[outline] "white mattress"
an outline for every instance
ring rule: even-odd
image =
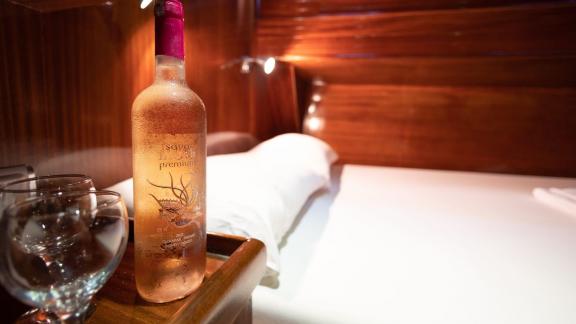
[[[345,165],[340,176],[335,177],[331,190],[317,196],[298,221],[281,250],[282,270],[277,288],[258,286],[253,295],[254,323],[507,323],[576,323],[576,219],[537,202],[530,193],[534,187],[576,187],[576,179],[502,175]]]

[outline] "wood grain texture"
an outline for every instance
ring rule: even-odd
[[[322,122],[320,129],[308,129],[308,133],[325,140],[335,148],[344,163],[348,162],[399,166],[514,173],[533,173],[553,175],[576,176],[576,146],[573,141],[576,137],[576,118],[565,118],[576,114],[576,89],[514,88],[386,86],[382,85],[328,85],[322,89],[322,101],[316,105],[316,111],[307,118],[317,118]]]
[[[257,52],[261,55],[295,55],[352,58],[373,58],[383,56],[460,56],[483,55],[542,55],[576,53],[576,28],[574,28],[574,18],[576,14],[576,5],[572,3],[566,4],[541,4],[524,6],[495,7],[452,10],[439,10],[416,12],[372,12],[361,15],[329,15],[295,18],[258,19],[257,41]]]
[[[208,132],[223,131],[250,131],[250,108],[249,85],[240,73],[240,69],[223,69],[222,66],[249,54],[251,49],[254,15],[254,0],[219,0],[215,1],[195,0],[186,3],[187,15],[185,19],[186,29],[186,76],[190,87],[196,91],[203,100],[207,108]]]
[[[111,1],[102,5],[93,5],[81,0],[77,7],[66,10],[39,12],[5,1],[0,1],[0,105],[2,112],[0,119],[0,165],[30,164],[40,173],[84,172],[93,177],[98,187],[105,187],[131,176],[130,149],[131,145],[130,116],[132,101],[139,92],[153,81],[154,59],[153,8],[139,9],[139,1]],[[208,131],[231,130],[246,130],[250,122],[246,116],[239,114],[229,122],[223,123],[229,116],[245,110],[249,99],[248,85],[221,82],[220,66],[228,61],[249,53],[251,49],[251,30],[254,13],[253,0],[186,0],[185,13],[186,28],[185,33],[186,77],[190,87],[198,93],[207,105]],[[37,4],[66,6],[71,3],[66,0],[36,0]],[[237,98],[235,102],[220,100],[225,93]]]
[[[469,57],[385,57],[370,59],[350,59],[309,57],[285,58],[298,68],[300,75],[311,80],[315,78],[321,78],[324,82],[342,84],[379,84],[402,85],[446,85],[469,86],[523,86],[546,87],[576,87],[576,55],[571,56],[534,57],[526,56],[497,57],[491,56]]]
[[[233,323],[241,314],[240,320],[244,320],[246,315],[241,315],[250,302],[252,290],[258,285],[264,273],[266,266],[266,254],[264,244],[257,240],[244,238],[228,235],[217,234],[214,240],[208,242],[215,246],[214,251],[220,250],[219,241],[234,240],[239,244],[228,260],[221,266],[219,270],[205,282],[205,289],[199,289],[193,298],[187,298],[187,302],[177,312],[172,314],[167,323]]]
[[[263,17],[285,17],[325,15],[336,14],[350,14],[380,11],[414,11],[444,9],[455,9],[475,7],[498,6],[503,6],[513,4],[522,4],[536,2],[541,2],[541,0],[475,0],[471,1],[451,0],[409,0],[405,1],[385,0],[313,0],[305,1],[283,0],[274,0],[272,1],[262,1],[260,12]],[[569,2],[568,1],[550,1],[548,2]]]
[[[301,131],[301,117],[299,112],[297,100],[296,77],[294,67],[288,64],[278,62],[273,72],[269,75],[262,73],[253,73],[252,95],[253,103],[257,113],[252,119],[254,122],[255,133],[261,138],[269,138],[284,133],[297,132]]]
[[[113,5],[113,0],[7,0],[14,4],[22,6],[35,11],[42,12],[51,12],[72,9],[91,6],[98,6],[105,5],[107,1]]]
[[[41,14],[3,2],[0,23],[5,37],[0,41],[8,69],[2,71],[4,92],[1,98],[3,113],[2,127],[9,126],[0,141],[2,154],[0,164],[5,165],[20,163],[32,164],[39,173],[65,172],[67,170],[38,168],[42,162],[50,160],[60,155],[85,152],[104,147],[110,148],[127,147],[130,143],[130,108],[134,90],[143,88],[151,79],[151,67],[137,65],[150,57],[154,48],[150,46],[151,39],[141,28],[146,29],[145,14],[125,8],[103,6]],[[124,177],[132,172],[129,160],[117,161],[101,155],[100,159],[89,161],[87,166],[114,161],[115,169],[122,170]],[[96,179],[99,186],[104,186],[110,183]],[[97,179],[99,174],[90,174]],[[32,18],[23,21],[24,16]]]
[[[290,0],[263,0],[257,26],[256,52],[260,55],[276,55],[295,66],[298,79],[328,85],[324,87],[312,86],[312,92],[299,92],[301,109],[308,110],[305,120],[305,131],[324,139],[338,150],[345,163],[352,163],[548,175],[574,175],[576,131],[573,94],[576,90],[576,29],[572,27],[576,19],[576,6],[571,1],[472,1],[464,3],[455,1],[321,0],[302,1]]]

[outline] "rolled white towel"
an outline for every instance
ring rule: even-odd
[[[533,191],[533,196],[538,200],[558,210],[562,211],[576,217],[576,188],[565,188],[561,189],[557,188],[534,188]]]

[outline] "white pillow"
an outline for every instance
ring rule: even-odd
[[[233,234],[257,238],[265,244],[267,249],[267,275],[277,275],[280,270],[280,259],[278,245],[292,225],[294,220],[310,195],[329,184],[331,164],[336,161],[337,155],[327,144],[316,138],[300,134],[284,134],[259,144],[249,152],[212,156],[207,159],[207,231]],[[109,188],[122,194],[128,206],[131,215],[133,207],[132,196],[132,178]]]
[[[263,241],[267,248],[267,275],[276,275],[280,270],[280,261],[278,245],[290,228],[294,220],[310,195],[329,184],[331,164],[337,159],[336,153],[326,144],[320,140],[310,136],[299,134],[283,134],[260,144],[248,152],[208,157],[207,171],[207,196],[208,230],[253,237]]]
[[[301,134],[284,134],[262,143],[249,152],[253,155],[260,174],[276,191],[283,201],[287,215],[285,219],[275,219],[274,226],[274,231],[277,242],[281,241],[310,195],[319,189],[328,186],[330,179],[330,165],[337,160],[337,154],[324,142],[314,137]]]

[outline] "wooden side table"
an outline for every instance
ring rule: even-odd
[[[133,245],[130,241],[127,250],[120,265],[111,278],[93,299],[95,307],[90,311],[86,322],[91,324],[110,323],[116,324],[123,323],[251,323],[252,319],[251,306],[251,294],[253,290],[260,281],[265,271],[266,254],[264,245],[258,240],[228,235],[209,233],[207,239],[207,247],[208,251],[206,277],[201,286],[192,295],[180,300],[163,304],[148,303],[138,296],[135,285],[134,270],[134,256]],[[9,303],[21,308],[18,302],[12,299]]]

